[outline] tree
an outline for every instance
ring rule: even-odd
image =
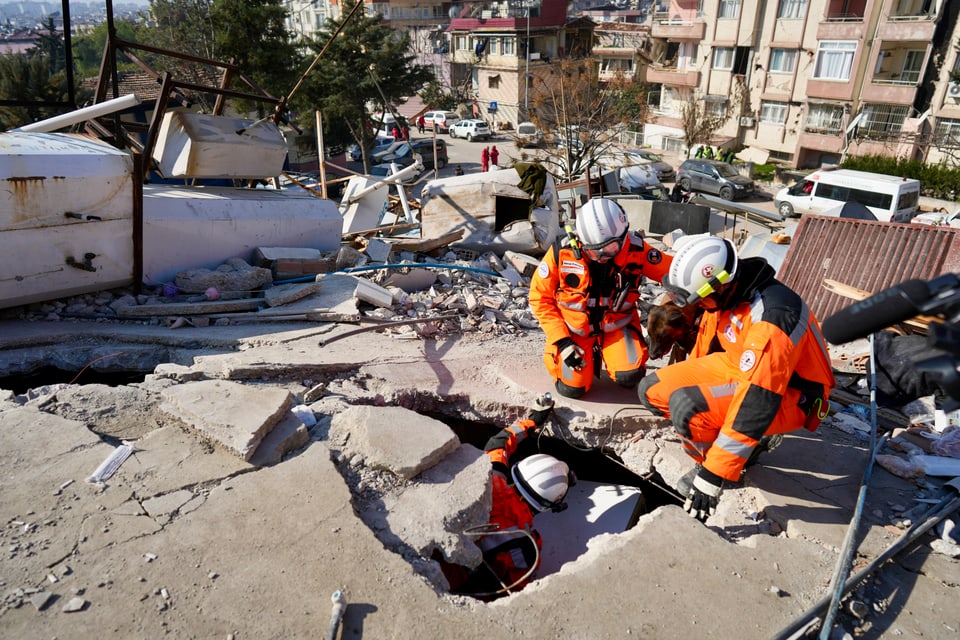
[[[99,73],[108,34],[108,24],[104,22],[78,36],[74,37],[72,45],[72,53],[78,78],[85,78],[94,77]],[[122,39],[135,42],[141,40],[141,34],[143,30],[140,25],[124,20],[118,20],[114,23],[117,34]],[[139,69],[133,62],[124,63],[121,59],[119,66],[120,70]]]
[[[281,0],[214,0],[211,11],[211,16],[214,27],[214,50],[218,60],[232,61],[262,88],[275,97],[286,95],[293,87],[301,57],[286,27],[287,9]],[[235,89],[248,90],[246,86],[235,82]]]
[[[629,101],[621,97],[620,90],[626,83],[605,88],[598,81],[596,64],[590,59],[565,59],[553,67],[550,73],[538,77],[538,82],[531,90],[530,118],[546,136],[558,145],[559,157],[544,161],[555,166],[562,180],[571,180],[584,173],[591,164],[617,142],[619,132],[629,123],[645,116],[646,111],[638,106],[632,109]]]
[[[215,42],[215,31],[211,13],[211,0],[150,0],[150,9],[153,28],[145,33],[145,43],[162,48],[205,58],[216,59]]]
[[[319,109],[323,115],[325,144],[346,146],[352,139],[363,149],[365,170],[369,171],[368,149],[372,146],[373,124],[366,104],[371,103],[383,109],[400,102],[403,97],[414,94],[433,78],[429,68],[415,63],[410,50],[408,35],[394,30],[384,24],[380,15],[365,16],[362,9],[350,16],[356,0],[345,0],[340,19],[328,21],[326,28],[318,33],[310,47],[319,54],[326,43],[331,43],[293,100],[304,119],[311,118],[314,110]],[[351,17],[336,38],[330,38],[347,17]]]
[[[53,18],[48,18],[47,30],[39,35],[36,45],[22,54],[0,55],[0,100],[42,103],[61,103],[61,107],[32,105],[20,107],[0,107],[0,130],[5,130],[61,114],[71,109],[69,89],[66,74],[65,45],[54,24]],[[76,99],[82,102],[82,97],[77,94]]]
[[[707,108],[706,102],[698,95],[693,95],[690,100],[684,101],[680,108],[680,117],[684,134],[685,145],[690,149],[697,144],[708,144],[714,133],[720,129],[730,118],[731,108],[726,109],[722,112],[710,112]]]

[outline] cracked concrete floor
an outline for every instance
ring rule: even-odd
[[[792,437],[749,475],[744,487],[726,492],[718,519],[705,527],[671,506],[646,516],[629,532],[595,539],[584,556],[518,594],[489,605],[437,593],[407,560],[388,550],[355,515],[351,495],[319,432],[306,448],[273,467],[257,469],[163,421],[119,391],[100,407],[89,390],[65,397],[63,415],[5,403],[1,412],[3,492],[0,496],[1,637],[158,637],[213,638],[316,637],[327,629],[332,591],[343,588],[349,600],[342,633],[343,638],[497,638],[530,637],[769,638],[825,594],[862,472],[863,444],[831,429]],[[371,334],[318,349],[309,329],[285,327],[272,336],[257,326],[257,335],[203,343],[203,330],[178,334],[183,361],[206,376],[297,387],[341,371],[356,371],[353,383],[333,385],[351,401],[434,409],[446,400],[475,418],[491,420],[527,403],[545,385],[539,362],[540,337],[463,336],[430,343]],[[871,611],[859,637],[954,638],[960,628],[958,563],[922,546],[872,580],[860,596]],[[630,400],[615,390],[601,389],[591,401],[562,402],[557,413],[580,439],[612,445],[626,459],[648,460],[664,470],[681,465],[676,443],[650,428],[650,437],[631,439],[649,427],[637,416],[616,413]],[[878,471],[866,511],[869,525],[859,559],[868,560],[896,538],[886,527],[891,504],[912,500],[912,486]],[[112,448],[86,427],[86,422],[107,425],[123,437],[139,437],[137,451],[103,489],[83,482]],[[128,340],[173,340],[169,332],[143,327],[124,336]],[[57,350],[72,339],[51,326],[46,348]],[[79,612],[65,612],[62,607],[76,597],[85,603]],[[5,325],[2,340],[17,341],[17,328]],[[648,453],[631,457],[634,446]],[[22,330],[36,337],[37,326]]]

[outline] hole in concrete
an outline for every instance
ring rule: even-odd
[[[81,370],[67,370],[48,365],[36,369],[28,373],[0,377],[0,389],[8,389],[19,395],[25,393],[29,390],[49,385],[63,383],[86,384],[101,384],[109,386],[120,386],[139,382],[143,382],[148,372],[142,372],[126,370],[118,370],[112,371],[89,368]]]
[[[534,581],[555,573],[565,564],[576,560],[587,551],[589,541],[598,535],[623,532],[635,526],[640,517],[664,505],[681,503],[676,495],[664,488],[663,480],[655,474],[645,478],[628,469],[613,452],[568,441],[545,432],[521,442],[513,458],[519,460],[535,453],[546,453],[566,462],[576,476],[577,482],[567,493],[568,508],[560,513],[535,513],[534,526],[541,536],[540,568],[534,577]],[[483,450],[489,438],[499,432],[501,427],[493,424],[472,422],[437,414],[428,415],[449,425],[461,442]],[[506,594],[501,589],[482,580],[474,586],[484,585],[478,598],[488,600]],[[468,589],[454,592],[464,595],[478,595]],[[439,552],[434,554],[434,560],[440,560]]]

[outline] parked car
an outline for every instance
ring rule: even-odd
[[[372,166],[368,175],[379,178],[385,178],[393,174],[392,166],[390,162],[386,162]],[[418,176],[412,175],[403,180],[403,184],[410,184],[417,180]],[[404,168],[398,166],[398,170]]]
[[[410,143],[414,152],[420,154],[424,168],[429,171],[434,169],[434,138],[421,138]],[[436,150],[437,168],[442,169],[448,165],[448,148],[445,140],[436,138]]]
[[[373,146],[370,150],[371,153],[381,152],[396,141],[392,136],[385,136],[381,135],[373,139]],[[351,161],[362,161],[362,155],[360,146],[355,143],[348,146],[346,152],[347,159]]]
[[[630,164],[650,164],[657,174],[661,182],[674,182],[676,178],[676,171],[671,165],[663,160],[662,156],[649,149],[633,149],[623,152]]]
[[[742,175],[729,163],[705,159],[688,159],[681,164],[677,172],[677,181],[685,191],[703,192],[716,195],[727,200],[734,200],[755,194],[756,186],[752,179]]]
[[[518,147],[536,147],[543,143],[543,133],[538,129],[534,123],[530,122],[522,122],[517,125],[515,141]]]
[[[454,112],[442,110],[435,110],[433,111],[427,111],[424,115],[424,119],[426,128],[440,132],[448,132],[450,127],[461,119]]]
[[[413,163],[413,149],[410,142],[404,141],[395,142],[378,151],[374,150],[370,155],[371,162],[375,164],[394,162],[402,166],[406,166]]]
[[[451,138],[464,138],[471,143],[474,140],[485,140],[490,138],[492,134],[490,127],[485,121],[477,119],[465,119],[457,122],[450,127],[449,134]]]
[[[280,189],[293,191],[305,189],[317,193],[322,192],[322,186],[319,177],[319,171],[310,171],[302,173],[289,172],[279,177],[279,185]],[[346,181],[334,182],[333,181],[344,177],[327,171],[326,176],[328,198],[337,199],[341,197],[345,188]]]

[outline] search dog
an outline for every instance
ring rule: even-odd
[[[679,306],[672,302],[666,301],[659,304],[645,303],[637,303],[647,312],[646,329],[647,329],[649,357],[657,360],[670,352],[669,363],[681,361],[685,359],[695,345],[701,313],[698,305]]]

